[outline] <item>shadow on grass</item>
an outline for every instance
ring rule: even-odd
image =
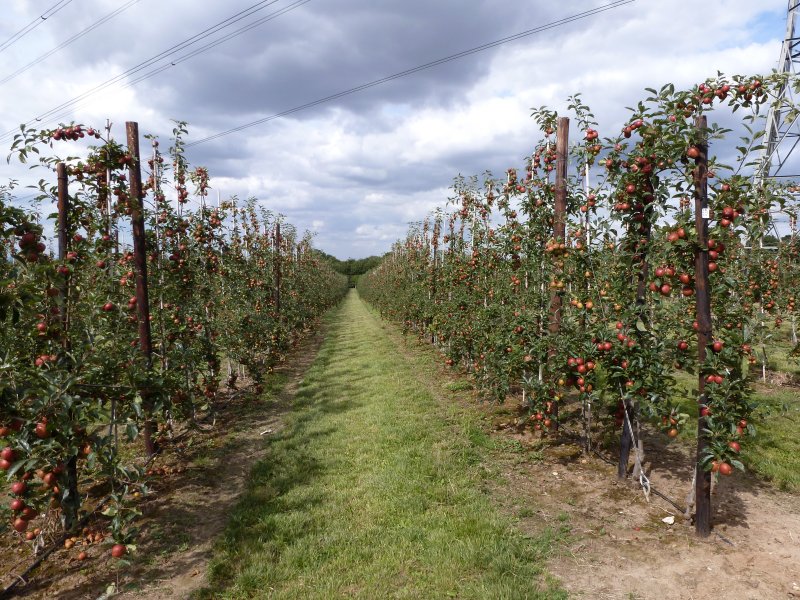
[[[361,405],[353,399],[356,389],[350,385],[337,385],[333,390],[320,385],[318,380],[311,378],[302,385],[292,401],[293,413],[286,427],[270,438],[263,457],[250,472],[247,489],[230,515],[227,528],[216,548],[236,561],[236,557],[245,557],[252,553],[269,553],[276,561],[286,547],[300,543],[307,536],[314,535],[319,525],[313,521],[314,508],[326,501],[324,492],[311,484],[328,466],[319,456],[319,447],[325,444],[324,439],[337,432],[335,427],[319,427],[326,415],[338,415],[357,408]],[[209,575],[211,586],[197,592],[194,598],[216,598],[231,582],[237,573],[228,561],[218,563],[212,563]],[[324,353],[314,368],[330,365],[329,353]]]

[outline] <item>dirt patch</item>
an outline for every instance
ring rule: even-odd
[[[574,597],[597,599],[699,599],[718,598],[757,599],[800,598],[800,498],[786,494],[748,474],[720,477],[713,490],[713,530],[710,538],[697,539],[692,522],[683,515],[693,476],[691,448],[654,433],[646,435],[644,470],[654,490],[669,498],[673,503],[651,492],[648,502],[638,481],[618,480],[612,453],[584,454],[580,446],[570,439],[545,440],[510,425],[494,433],[518,441],[523,449],[517,456],[500,456],[501,482],[491,493],[509,514],[517,517],[520,528],[536,535],[544,526],[570,531],[560,553],[549,562],[548,569]]]
[[[82,561],[75,560],[75,550],[57,550],[33,576],[33,580],[16,592],[19,597],[67,600],[105,598],[107,591],[120,590],[113,598],[146,598],[150,600],[185,598],[207,584],[205,572],[213,551],[214,540],[224,529],[230,512],[246,484],[247,475],[263,453],[265,439],[282,428],[282,417],[288,410],[305,372],[313,362],[324,337],[324,331],[319,331],[304,340],[281,367],[276,368],[272,381],[286,382],[269,404],[258,400],[251,386],[225,393],[225,402],[219,403],[214,422],[199,430],[177,435],[151,466],[153,493],[144,498],[139,508],[144,515],[140,521],[141,533],[136,552],[130,556],[131,565],[117,571],[105,545],[85,547],[88,558]]]
[[[766,377],[768,383],[773,386],[784,387],[800,387],[800,378],[795,374],[782,371],[777,371],[767,370]],[[760,378],[759,382],[763,381]]]

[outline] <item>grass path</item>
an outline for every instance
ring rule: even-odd
[[[432,395],[425,377],[419,377],[420,364],[400,351],[397,340],[385,330],[354,292],[328,318],[328,336],[295,398],[294,408],[282,431],[265,441],[265,458],[254,468],[249,485],[216,549],[210,575],[213,587],[200,593],[197,598],[560,598],[565,596],[541,568],[553,542],[547,534],[535,539],[524,536],[493,506],[481,490],[487,449],[474,441],[477,417],[445,406]]]

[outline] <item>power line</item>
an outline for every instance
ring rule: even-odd
[[[41,121],[50,117],[58,112],[71,107],[83,100],[117,83],[126,77],[149,67],[156,63],[197,43],[208,36],[216,33],[280,1],[281,0],[262,0],[200,32],[138,64],[122,73],[106,81],[26,122],[25,125],[29,125],[37,121]],[[19,128],[15,128],[0,134],[0,141],[3,141],[16,133]]]
[[[29,120],[26,125],[45,119],[59,111],[72,106],[78,102],[89,97],[118,82],[127,76],[136,73],[169,56],[196,43],[205,36],[213,34],[279,1],[280,0],[261,0],[255,4],[163,51],[120,74],[98,85],[68,101],[63,103],[33,119]],[[16,128],[0,135],[0,138],[5,138],[8,134],[16,132]]]
[[[50,17],[72,2],[72,0],[60,0],[58,2],[9,38],[9,39],[2,43],[0,43],[0,53],[15,43],[20,39],[45,22]]]
[[[609,4],[582,12],[571,16],[478,46],[372,81],[286,110],[212,135],[193,142],[187,143],[185,147],[192,147],[258,125],[337,99],[437,66],[538,33],[635,2],[635,0],[616,0]]]
[[[181,63],[207,51],[260,25],[298,8],[312,0],[296,0],[291,4],[286,6],[224,36],[175,59],[173,59],[168,63],[152,70],[135,79],[127,82],[121,86],[121,89],[125,89],[174,67]],[[50,119],[52,121],[57,121],[68,114],[85,103],[81,101],[70,106],[68,110],[62,112]]]
[[[54,48],[38,57],[12,73],[8,75],[0,81],[0,85],[4,84],[26,71],[45,60],[51,56],[115,17],[141,0],[130,0],[126,3],[87,27],[80,32],[72,36]]]
[[[218,39],[173,60],[169,63],[126,83],[123,88],[131,87],[137,83],[143,81],[209,50],[252,29],[278,17],[286,13],[290,12],[311,1],[312,0],[296,0],[293,3],[283,8],[257,20]]]

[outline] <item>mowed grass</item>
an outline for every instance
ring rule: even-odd
[[[757,385],[756,390],[756,398],[762,406],[755,421],[757,435],[752,444],[747,444],[743,450],[747,466],[773,482],[781,489],[787,491],[800,491],[800,399],[797,388],[775,388]]]
[[[760,362],[766,355],[766,360],[767,368],[771,370],[786,373],[796,378],[800,378],[800,360],[798,356],[793,355],[796,345],[793,341],[791,331],[791,326],[785,322],[781,327],[772,331],[769,338],[764,347],[760,346],[756,346],[755,350]]]
[[[481,598],[566,598],[542,567],[555,542],[556,533],[544,532],[535,540],[514,529],[511,519],[500,514],[481,490],[485,471],[480,465],[490,452],[476,414],[443,407],[417,375],[419,366],[410,363],[353,291],[343,304],[330,315],[328,336],[297,394],[293,411],[283,431],[265,442],[265,457],[254,469],[249,487],[231,517],[227,532],[217,546],[210,572],[211,587],[198,594],[197,598]]]
[[[760,405],[752,420],[756,430],[756,437],[744,439],[742,451],[743,461],[747,468],[775,484],[779,489],[787,491],[800,491],[800,398],[797,387],[768,385],[756,382],[754,386],[754,400]],[[691,415],[693,421],[697,418],[698,410],[696,400],[692,390],[697,391],[697,377],[680,372],[675,374],[681,391],[678,400],[682,411]],[[680,435],[690,439],[696,438],[696,425],[685,428]]]

